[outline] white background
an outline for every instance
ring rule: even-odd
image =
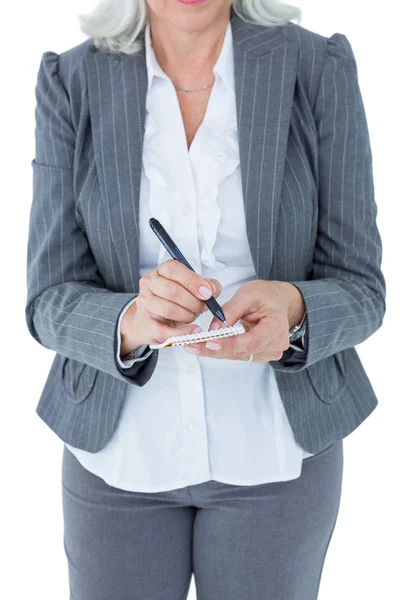
[[[32,190],[31,160],[34,156],[34,90],[41,54],[48,50],[60,53],[86,39],[79,29],[75,11],[87,10],[92,3],[79,1],[27,0],[2,3],[1,69],[2,89],[0,96],[2,121],[1,200],[1,321],[3,336],[1,368],[1,524],[2,576],[0,582],[0,595],[7,600],[30,598],[69,600],[67,564],[63,546],[63,523],[61,501],[61,461],[63,442],[36,416],[35,409],[54,355],[31,338],[26,327],[24,314],[26,293],[25,268],[29,213]],[[398,383],[400,367],[399,318],[399,170],[399,86],[398,3],[393,1],[369,4],[360,0],[333,0],[329,2],[308,0],[298,4],[303,10],[302,26],[326,36],[339,32],[348,37],[356,56],[360,83],[368,120],[374,163],[375,194],[378,207],[378,223],[384,246],[383,269],[387,283],[387,311],[382,328],[357,348],[379,401],[378,407],[344,442],[344,472],[341,505],[336,527],[326,558],[318,600],[393,600],[400,598],[399,567],[399,495],[395,487],[399,482],[399,457],[400,393]],[[189,598],[196,599],[193,578]]]

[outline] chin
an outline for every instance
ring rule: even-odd
[[[186,5],[178,0],[172,0],[165,2],[157,0],[148,1],[150,19],[161,21],[168,25],[181,31],[190,32],[202,31],[207,29],[216,24],[219,18],[224,20],[229,19],[231,2],[226,2],[222,0],[204,0],[202,4],[192,5],[194,6]]]

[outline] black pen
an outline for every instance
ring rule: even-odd
[[[156,218],[149,219],[149,224],[153,231],[160,240],[173,259],[177,260],[194,272],[194,270],[185,258],[182,253],[161,224]],[[204,301],[214,316],[227,325],[226,319],[221,307],[212,295],[210,298]]]

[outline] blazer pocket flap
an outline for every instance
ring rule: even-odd
[[[320,399],[326,403],[333,403],[339,396],[345,387],[347,376],[347,372],[344,364],[343,355],[343,351],[322,359],[311,365],[305,370],[316,393]]]
[[[71,401],[77,404],[85,400],[93,389],[98,373],[97,369],[84,363],[64,356],[61,369],[61,379],[63,387],[68,396]]]

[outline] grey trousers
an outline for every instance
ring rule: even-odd
[[[106,484],[104,480],[86,470],[65,446],[62,463],[62,495],[64,526],[64,547],[68,563],[70,600],[186,600],[193,574],[198,600],[317,600],[321,575],[327,550],[337,519],[341,494],[343,463],[343,445],[341,441],[304,460],[300,477],[294,480],[247,486],[240,486],[211,481],[170,491],[151,493],[125,491]]]

